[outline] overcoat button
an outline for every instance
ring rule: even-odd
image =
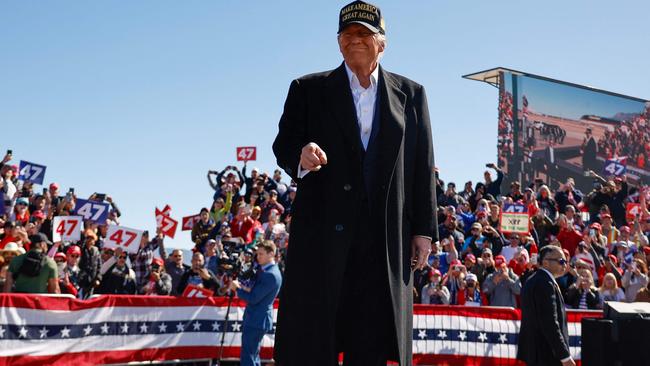
[[[338,232],[339,232],[343,231],[344,227],[342,226],[344,225],[338,224],[335,226],[335,230]]]
[[[349,184],[345,184],[343,187],[344,190],[346,191],[350,191],[352,188],[353,187]]]

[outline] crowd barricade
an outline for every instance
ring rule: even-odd
[[[0,365],[64,364],[89,365],[123,363],[137,361],[162,361],[219,357],[222,337],[224,342],[223,359],[238,360],[241,344],[242,321],[245,303],[238,299],[233,299],[226,325],[227,298],[185,298],[162,296],[100,296],[84,301],[70,298],[19,294],[0,294]],[[414,305],[413,342],[414,365],[520,365],[515,359],[520,315],[520,311],[512,308]],[[576,360],[580,360],[580,319],[585,316],[600,317],[602,312],[568,312],[571,353]],[[272,358],[274,335],[270,333],[263,338],[261,357],[267,360]]]

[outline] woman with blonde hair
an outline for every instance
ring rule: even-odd
[[[595,288],[591,270],[587,269],[578,269],[578,280],[568,288],[566,299],[566,304],[572,308],[584,310],[590,309],[598,309],[601,303],[599,294],[597,288]]]
[[[600,306],[603,308],[604,302],[611,301],[615,301],[620,302],[625,300],[625,295],[622,289],[618,287],[617,281],[615,275],[612,273],[607,273],[603,278],[602,284],[598,291],[600,295]]]

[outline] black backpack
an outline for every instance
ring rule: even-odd
[[[20,274],[30,277],[38,276],[46,261],[46,257],[44,253],[40,251],[31,250],[26,253],[19,271]]]

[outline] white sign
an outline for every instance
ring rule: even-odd
[[[109,248],[114,248],[121,247],[126,253],[136,253],[138,251],[143,233],[143,231],[115,225],[108,225],[107,234],[104,243],[104,247]]]
[[[56,216],[53,218],[52,231],[52,237],[54,242],[62,241],[75,242],[79,241],[81,237],[81,230],[83,217],[79,216]]]

